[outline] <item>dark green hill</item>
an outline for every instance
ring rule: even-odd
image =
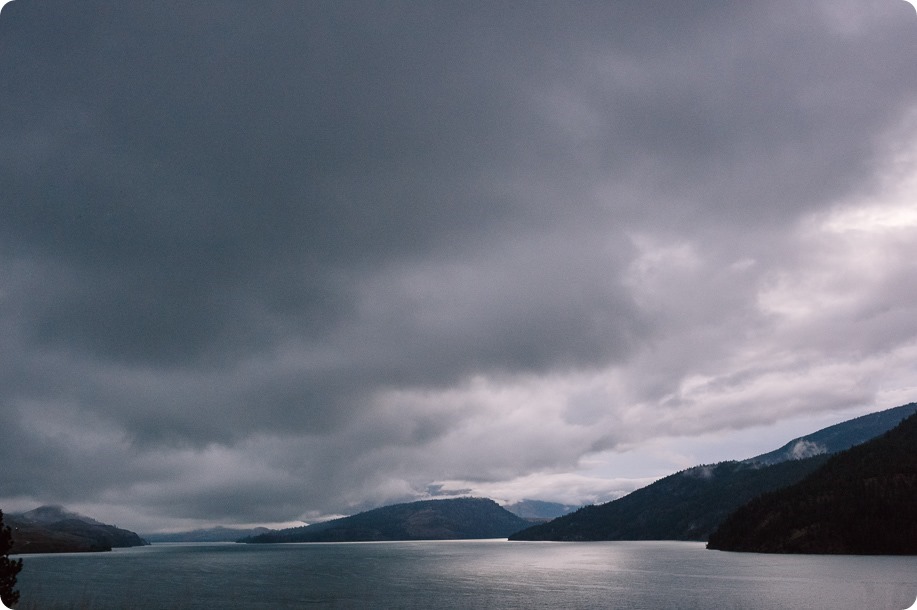
[[[837,453],[867,441],[880,435],[895,427],[904,419],[917,412],[917,402],[869,414],[843,422],[793,440],[777,450],[745,460],[769,464],[821,454],[830,454]]]
[[[669,476],[612,502],[596,506],[587,506],[575,512],[511,535],[511,540],[545,540],[568,541],[607,540],[705,540],[724,518],[747,501],[765,491],[780,488],[800,480],[824,463],[828,457],[816,457],[767,466],[735,462],[724,462],[714,465],[695,467]]]
[[[240,540],[251,543],[301,542],[325,542],[468,539],[503,538],[530,525],[527,521],[507,511],[490,499],[478,498],[461,498],[457,499],[429,500],[388,506],[368,511],[351,516],[301,527],[275,531]]]
[[[708,549],[759,552],[846,554],[917,554],[917,415],[912,415],[897,427],[878,438],[834,456],[820,469],[798,484],[763,496],[742,507],[729,517],[710,538]]]
[[[43,506],[25,513],[8,515],[6,520],[12,531],[13,543],[12,554],[70,552],[109,551],[113,548],[139,546],[149,544],[134,532],[102,523],[94,519],[75,513],[69,512],[58,506]]]
[[[748,460],[695,467],[669,476],[614,501],[596,506],[591,506],[515,534],[510,539],[521,540],[706,540],[725,518],[742,505],[758,495],[796,483],[813,472],[827,460],[830,454],[849,448],[888,430],[917,409],[917,402],[846,421],[792,441],[780,449]],[[817,455],[800,460],[807,452]]]

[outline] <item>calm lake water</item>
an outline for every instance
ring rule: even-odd
[[[792,556],[724,553],[706,550],[701,543],[653,542],[559,543],[490,541],[417,542],[257,545],[227,544],[163,544],[103,553],[23,556],[24,566],[19,578],[20,608],[242,609],[335,607],[346,608],[493,608],[750,609],[905,609],[917,599],[917,557]]]

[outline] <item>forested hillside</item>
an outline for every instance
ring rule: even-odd
[[[420,501],[383,507],[347,517],[301,527],[275,531],[244,539],[240,542],[261,543],[286,542],[330,542],[353,541],[477,539],[494,538],[503,538],[531,524],[527,521],[505,510],[492,500],[483,498],[460,498],[452,499]]]
[[[141,546],[149,543],[134,532],[102,523],[89,517],[68,511],[59,506],[42,506],[25,513],[8,515],[7,520],[12,532],[13,545],[12,552],[18,554],[33,553],[109,551],[113,548]]]
[[[619,499],[602,505],[585,507],[573,513],[527,529],[511,536],[512,540],[548,540],[565,541],[590,540],[705,540],[724,518],[744,503],[765,491],[776,489],[797,482],[824,463],[826,455],[767,466],[735,462],[724,462],[714,465],[695,467],[669,476]]]
[[[729,517],[710,538],[708,548],[737,551],[797,553],[880,554],[917,554],[917,416],[913,415],[885,435],[836,455],[809,477],[795,485],[763,496],[742,507]]]
[[[669,476],[616,500],[597,506],[589,506],[546,523],[529,528],[512,536],[516,540],[704,540],[736,509],[757,496],[798,482],[824,464],[831,454],[850,448],[887,431],[917,410],[917,402],[845,421],[793,440],[779,449],[748,460],[723,462],[713,465],[698,466]]]
[[[794,439],[779,449],[745,460],[769,464],[793,459],[797,459],[825,453],[830,454],[837,453],[872,439],[892,429],[906,418],[917,412],[917,403],[911,403],[897,407],[868,414],[825,428],[813,433]]]

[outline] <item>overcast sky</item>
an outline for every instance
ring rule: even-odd
[[[604,501],[693,464],[750,457],[825,425],[917,398],[917,11],[904,0],[502,2],[62,2],[14,0],[0,16],[0,507],[10,512],[53,502],[135,530],[309,520],[399,501],[469,492],[507,502],[529,498],[575,503]]]

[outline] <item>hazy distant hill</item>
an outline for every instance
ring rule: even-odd
[[[513,535],[511,540],[706,540],[725,518],[743,504],[760,494],[794,484],[813,472],[827,460],[830,454],[863,442],[873,433],[880,434],[917,409],[917,403],[857,418],[824,429],[791,442],[779,450],[742,462],[733,461],[695,467],[669,476],[616,500],[597,506],[589,506],[544,524],[538,525]],[[818,445],[818,455],[804,459],[794,459],[785,449],[798,445],[800,441]]]
[[[525,499],[520,501],[505,505],[504,508],[516,515],[530,521],[540,521],[549,520],[567,514],[579,508],[579,506],[537,500]]]
[[[910,403],[906,405],[869,414],[828,427],[811,434],[794,439],[779,449],[745,460],[771,464],[792,459],[798,459],[820,454],[833,454],[870,440],[892,429],[904,419],[917,412],[917,403]]]
[[[506,510],[490,499],[478,498],[460,498],[421,501],[383,507],[347,517],[301,527],[274,531],[241,540],[241,542],[262,543],[287,542],[319,542],[470,539],[503,538],[530,525],[530,523]]]
[[[917,554],[917,418],[913,415],[884,435],[834,456],[822,467],[806,479],[790,487],[764,495],[737,510],[711,535],[708,548],[721,550],[792,553],[879,554]]]
[[[200,529],[188,531],[168,533],[145,534],[144,538],[152,543],[179,542],[234,542],[244,537],[254,536],[272,531],[267,528],[262,527],[250,529],[232,528],[219,526],[212,528]]]
[[[104,524],[92,518],[68,511],[59,506],[43,506],[25,513],[5,515],[5,520],[12,530],[13,543],[12,554],[63,552],[109,551],[116,547],[142,546],[148,543],[131,531]]]

